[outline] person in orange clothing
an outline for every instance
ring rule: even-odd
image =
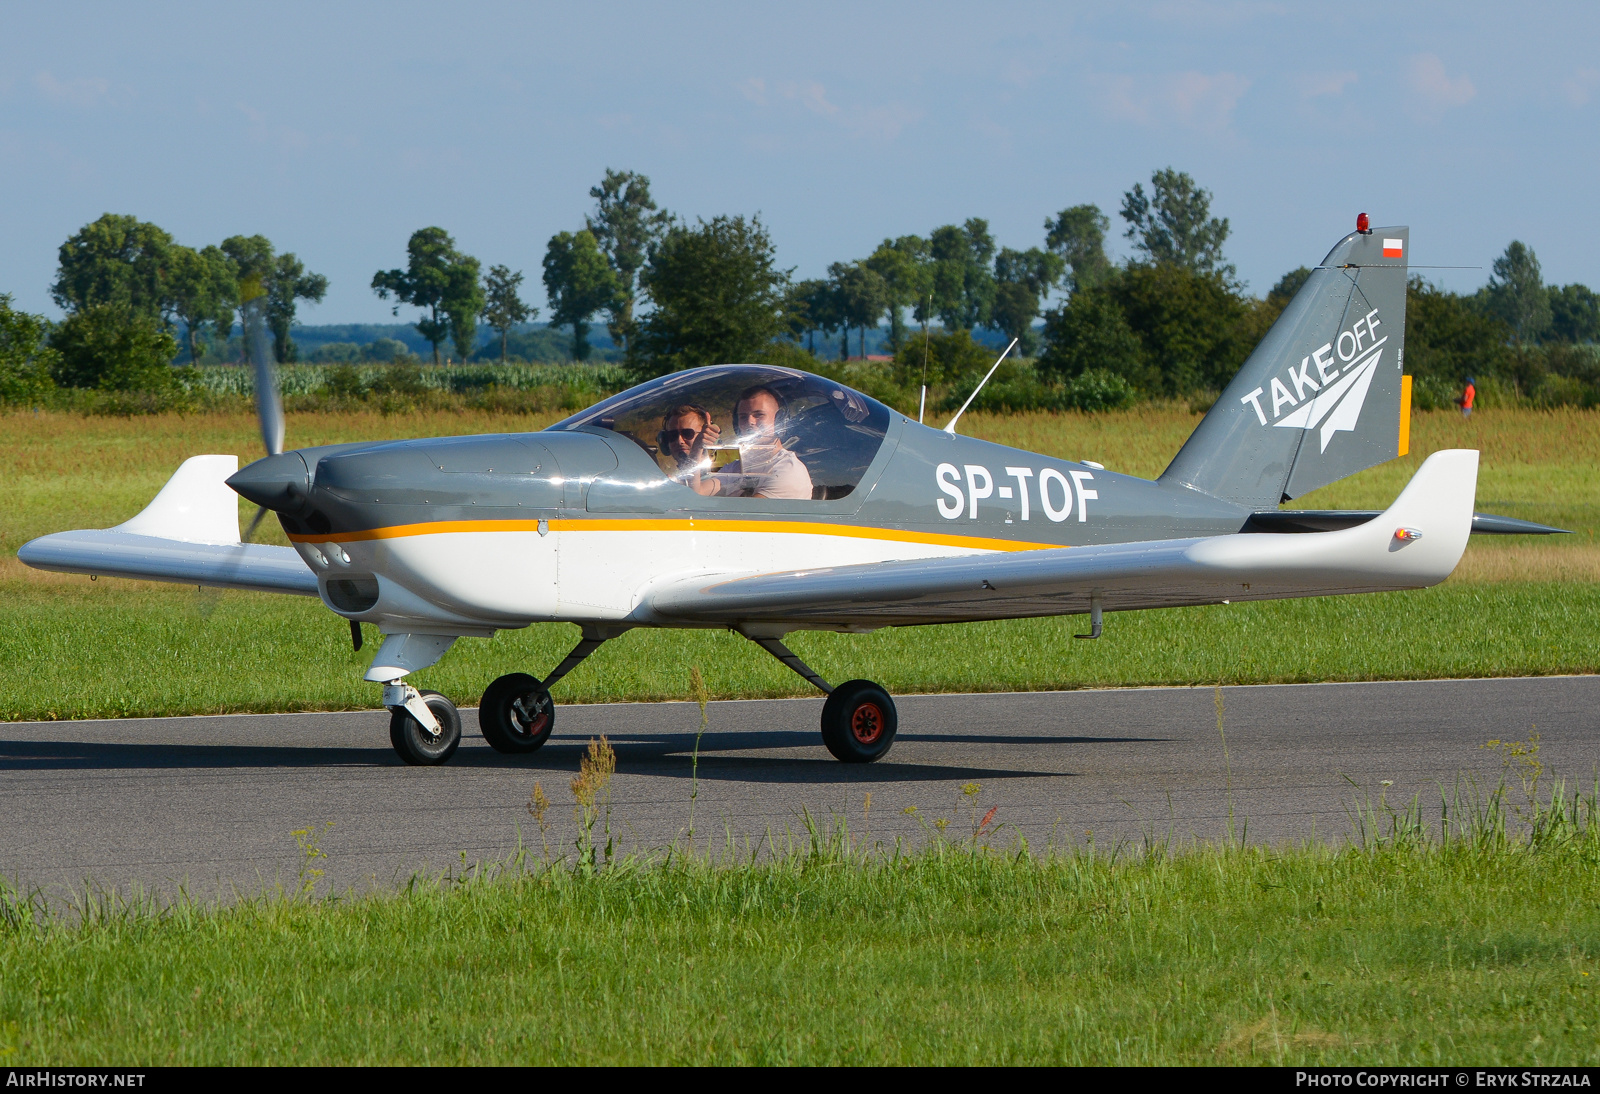
[[[1456,401],[1461,409],[1464,418],[1470,418],[1476,393],[1475,382],[1471,376],[1465,379],[1463,395]]]

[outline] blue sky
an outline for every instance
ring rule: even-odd
[[[881,239],[982,215],[1003,245],[1040,244],[1044,217],[1072,203],[1096,202],[1113,218],[1126,188],[1166,164],[1188,171],[1215,194],[1214,210],[1233,222],[1227,253],[1257,294],[1288,268],[1317,261],[1363,209],[1379,224],[1410,223],[1416,263],[1484,268],[1427,272],[1451,288],[1473,288],[1512,237],[1535,247],[1549,281],[1600,284],[1595,184],[1600,177],[1600,5],[1339,3],[629,5],[482,4],[32,5],[6,0],[0,14],[0,288],[27,309],[55,313],[47,292],[60,242],[103,211],[134,213],[196,246],[259,231],[332,280],[326,302],[302,311],[303,322],[387,321],[390,311],[367,287],[376,268],[400,265],[410,231],[438,223],[481,260],[523,269],[540,304],[539,263],[552,233],[581,226],[590,188],[609,165],[649,174],[658,202],[684,216],[759,212],[796,276],[818,276],[830,261],[866,256]]]

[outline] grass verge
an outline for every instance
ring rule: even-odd
[[[415,883],[400,893],[327,897],[281,891],[217,908],[98,898],[79,905],[75,921],[41,916],[13,893],[0,903],[0,1062],[11,1066],[262,1063],[536,1063],[1593,1064],[1600,1055],[1600,846],[1592,795],[1508,804],[1505,784],[1487,798],[1457,797],[1448,831],[1425,824],[1420,812],[1370,803],[1353,810],[1357,839],[1342,849],[1167,845],[1033,852],[997,837],[930,841],[916,852],[813,829],[809,843],[717,858],[682,851],[588,869],[525,859]]]
[[[793,649],[829,679],[871,678],[897,693],[1061,689],[1091,686],[1233,684],[1591,673],[1600,668],[1600,584],[1498,583],[1479,586],[1452,584],[1426,591],[1115,614],[1099,642],[1075,642],[1084,620],[1072,617],[883,630],[866,636],[798,632],[788,639]],[[76,580],[12,584],[0,606],[0,719],[13,720],[368,708],[377,705],[376,690],[361,681],[376,633],[360,655],[352,651],[347,627],[310,599],[239,593],[199,594],[195,589]],[[813,694],[806,684],[748,641],[724,632],[637,630],[603,648],[558,685],[559,702],[685,699],[684,664],[699,664],[712,698],[755,698]],[[543,623],[486,640],[462,639],[440,664],[416,675],[417,682],[471,706],[494,677],[513,670],[544,674],[578,641],[577,627]]]

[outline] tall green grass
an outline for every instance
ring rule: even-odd
[[[1369,802],[1346,846],[1173,845],[1155,831],[1139,845],[1026,848],[1004,831],[980,829],[978,789],[966,818],[912,850],[833,820],[788,843],[710,852],[682,847],[578,870],[579,854],[528,855],[415,881],[397,893],[325,895],[310,881],[219,907],[90,893],[59,917],[13,891],[0,902],[0,1062],[8,1065],[214,1063],[540,1063],[1593,1064],[1600,1056],[1600,840],[1593,793],[1525,792],[1515,774],[1485,795],[1446,791],[1446,823],[1421,801],[1398,809]],[[315,835],[296,832],[314,870]]]

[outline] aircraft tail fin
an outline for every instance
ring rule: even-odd
[[[1262,510],[1404,453],[1409,439],[1410,387],[1403,366],[1409,228],[1389,227],[1353,233],[1337,243],[1303,286],[1162,475],[1161,482],[1187,486]]]

